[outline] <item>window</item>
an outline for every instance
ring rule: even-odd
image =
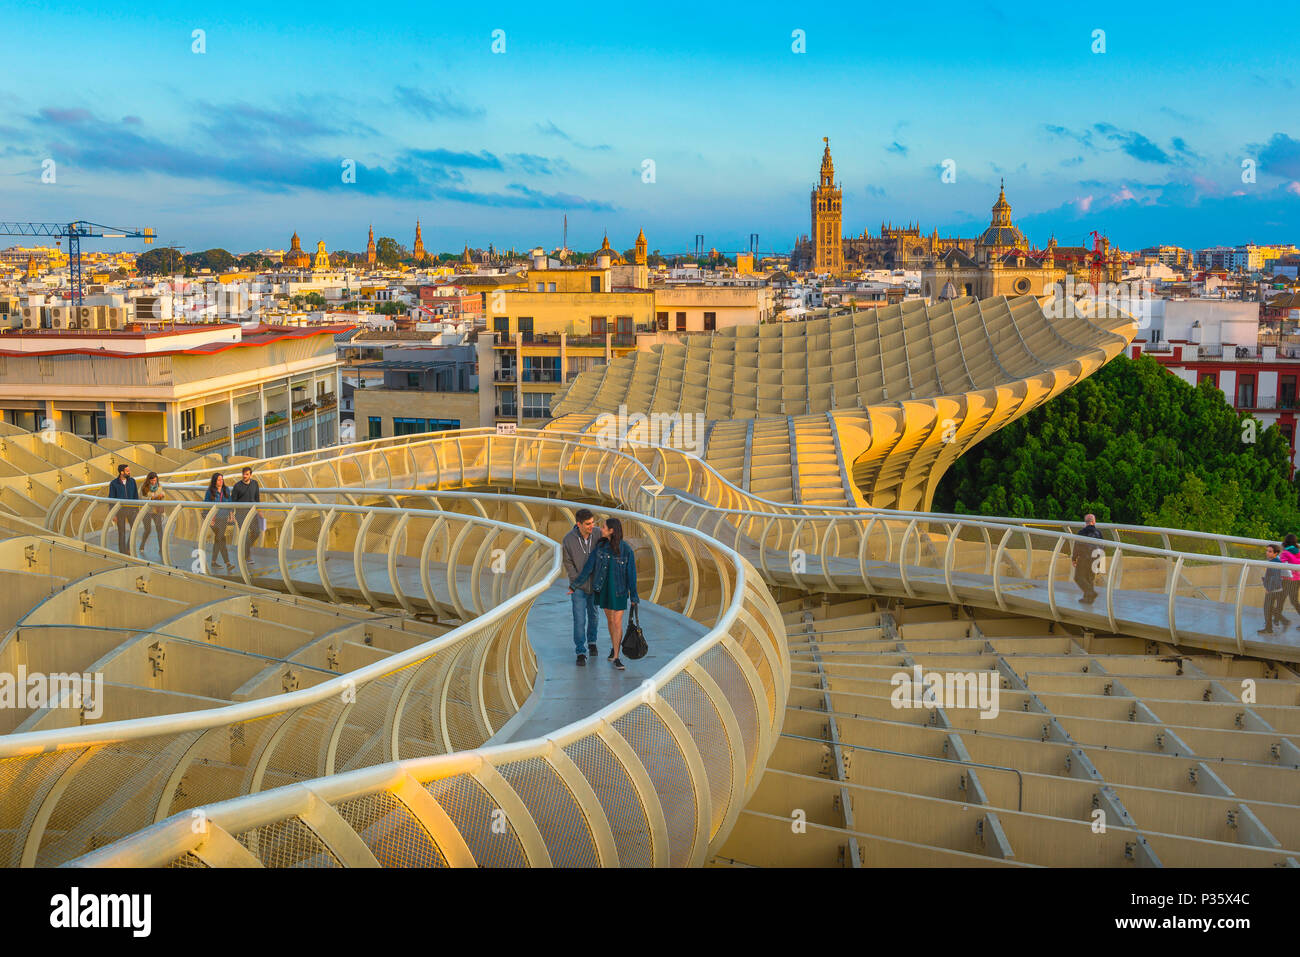
[[[591,319],[591,334],[594,336],[604,336],[606,333],[606,326],[607,318],[604,316],[593,316]]]
[[[406,384],[408,389],[418,389],[420,386],[420,376],[418,372],[408,372],[406,375]]]
[[[1279,428],[1283,436],[1286,440],[1290,448],[1294,449],[1294,425],[1290,423],[1279,423]]]
[[[704,331],[712,331],[716,330],[716,312],[705,312],[703,315],[703,327]]]
[[[1217,373],[1211,372],[1207,372],[1198,374],[1198,385],[1202,382],[1207,381],[1212,385],[1217,386]]]
[[[559,356],[523,356],[523,368],[521,382],[559,382]]]
[[[556,282],[551,282],[547,284],[547,291],[552,293],[556,292]]]
[[[668,312],[657,312],[656,316],[658,329],[666,331],[668,328]]]
[[[1255,402],[1255,375],[1242,375],[1238,376],[1237,387],[1237,395],[1236,408],[1254,408]]]
[[[631,336],[633,332],[632,316],[618,316],[616,319],[616,330],[618,335],[623,336]]]
[[[196,410],[190,409],[181,411],[181,423],[182,439],[185,440],[193,439],[197,432],[196,417]]]
[[[682,311],[676,312],[676,331],[682,332],[686,330],[687,327],[686,322],[686,313]]]
[[[377,416],[370,416],[368,419],[368,438],[373,439],[382,438],[382,418]]]
[[[527,343],[532,341],[533,331],[533,321],[532,317],[519,317],[517,321],[518,327],[519,337],[521,341]]]
[[[494,325],[494,331],[500,333],[508,333],[510,330],[508,317],[495,317],[493,321]]]
[[[601,292],[601,279],[599,275],[590,277],[590,292]]]
[[[545,283],[539,281],[536,285],[536,292],[545,292]]]
[[[549,404],[551,396],[549,393],[537,392],[524,392],[523,397],[523,418],[544,418],[549,417]]]
[[[1295,406],[1296,402],[1296,390],[1297,378],[1293,374],[1292,376],[1282,376],[1280,382],[1279,405],[1283,408],[1291,408]]]
[[[426,419],[418,418],[394,417],[393,422],[393,435],[398,436],[422,433],[428,431]]]

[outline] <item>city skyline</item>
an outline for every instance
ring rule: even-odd
[[[697,12],[688,28],[637,12],[601,11],[600,19],[567,21],[523,7],[482,14],[451,9],[430,24],[413,5],[395,4],[386,25],[410,22],[410,30],[374,31],[383,55],[355,55],[359,35],[340,4],[292,4],[243,19],[233,13],[180,3],[161,17],[130,11],[94,15],[59,3],[14,11],[14,30],[41,38],[10,53],[11,72],[41,78],[41,84],[0,94],[4,201],[11,219],[151,224],[162,244],[242,250],[281,246],[291,232],[334,249],[357,250],[368,224],[402,242],[419,218],[428,248],[558,246],[565,214],[573,249],[595,248],[605,233],[621,249],[644,227],[653,249],[689,250],[697,233],[720,251],[744,250],[755,231],[763,252],[785,252],[807,229],[806,196],[815,179],[822,135],[830,138],[844,192],[844,234],[902,221],[960,236],[985,225],[1002,176],[1019,223],[1033,243],[1079,243],[1095,228],[1128,250],[1162,242],[1187,247],[1291,240],[1300,224],[1300,135],[1288,113],[1296,58],[1240,35],[1231,11],[1194,3],[1176,18],[1106,4],[1047,23],[985,7],[922,24],[903,12],[840,11],[833,22],[771,6]],[[81,72],[41,72],[55,55],[100,64],[93,85]],[[955,183],[941,180],[944,160],[955,163]],[[1242,160],[1254,162],[1254,182],[1243,182]],[[354,162],[355,182],[343,182],[346,161]],[[1225,96],[1250,108],[1223,110]]]

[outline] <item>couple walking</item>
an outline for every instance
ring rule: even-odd
[[[1265,559],[1271,563],[1292,565],[1292,569],[1269,568],[1263,574],[1265,624],[1257,633],[1265,635],[1272,634],[1275,623],[1284,629],[1289,625],[1289,620],[1282,616],[1282,611],[1288,600],[1294,609],[1300,614],[1300,571],[1294,567],[1300,565],[1300,542],[1295,534],[1287,534],[1280,545],[1269,543],[1265,549]]]
[[[616,669],[625,670],[619,654],[623,633],[623,615],[630,602],[635,607],[639,602],[636,584],[635,558],[631,546],[624,540],[620,519],[608,517],[597,536],[595,516],[584,507],[575,513],[575,526],[562,540],[563,564],[569,580],[569,594],[572,600],[576,665],[585,666],[588,654],[594,657],[598,653],[596,607],[604,609],[611,642],[608,658]]]

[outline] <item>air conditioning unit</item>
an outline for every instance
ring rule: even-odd
[[[69,328],[69,319],[67,307],[57,306],[49,308],[50,322],[51,328],[58,329],[62,329]]]
[[[91,329],[96,327],[95,319],[97,310],[95,307],[83,306],[75,308],[75,312],[78,320],[77,327],[84,329]]]
[[[104,318],[101,328],[116,329],[121,329],[123,325],[124,314],[125,310],[120,307],[103,307],[102,311]]]
[[[205,423],[199,426],[198,430],[199,434],[208,434],[211,430],[211,426]]]

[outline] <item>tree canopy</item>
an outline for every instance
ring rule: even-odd
[[[144,252],[137,256],[136,261],[137,271],[142,275],[174,275],[182,272],[185,267],[184,259],[178,249],[174,247],[158,247]]]
[[[209,269],[214,272],[229,271],[236,262],[235,257],[225,249],[215,248],[204,251],[186,254],[184,258],[186,266],[193,270]]]
[[[391,237],[384,236],[378,239],[376,243],[376,256],[378,263],[391,267],[397,267],[403,259],[408,258],[409,252]]]
[[[1194,386],[1165,370],[1149,355],[1133,360],[1121,355],[1089,378],[997,432],[959,459],[941,480],[932,507],[937,511],[1078,521],[1084,513],[1095,512],[1099,523],[1144,524],[1271,539],[1300,530],[1300,491],[1290,479],[1289,444],[1280,431],[1230,407],[1221,391],[1207,381]]]

